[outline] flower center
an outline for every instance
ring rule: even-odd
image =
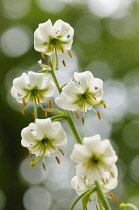
[[[44,144],[48,144],[49,139],[47,138],[43,139],[41,142],[44,146]]]
[[[92,157],[92,161],[94,164],[98,164],[99,160],[96,156],[94,156]]]

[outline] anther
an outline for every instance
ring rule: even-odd
[[[68,51],[69,56],[72,58],[72,52],[70,51]]]
[[[63,53],[64,53],[64,49],[62,45],[61,44],[60,48],[62,52]]]
[[[50,109],[53,107],[52,100],[49,100],[49,105]]]
[[[111,171],[110,172],[111,176],[114,177],[115,177],[114,173]]]
[[[27,105],[25,100],[26,99],[22,98],[22,101],[25,107]]]
[[[42,165],[44,170],[46,171],[46,166],[43,161]]]
[[[46,58],[44,53],[41,52],[41,56],[43,60],[44,59]]]
[[[87,178],[85,174],[84,177],[83,177],[86,182],[86,180]]]
[[[36,98],[38,103],[40,103],[40,95],[38,94],[37,93]]]
[[[101,115],[99,111],[97,111],[98,118],[101,119]]]
[[[90,203],[92,201],[90,197],[88,200]]]
[[[43,109],[44,117],[47,117],[47,109],[45,108]]]
[[[85,124],[84,117],[82,117],[82,124],[84,125]]]
[[[106,107],[106,103],[104,101],[103,106],[105,109]]]
[[[116,198],[112,192],[109,193],[112,200],[118,205],[117,199]]]
[[[75,111],[75,116],[78,120],[80,118],[78,113],[76,112]]]
[[[54,47],[51,43],[50,46],[50,47],[52,51],[54,51]]]
[[[32,154],[30,150],[29,152],[29,156],[32,157]]]
[[[51,69],[53,68],[52,65],[51,61],[49,61],[49,65]]]
[[[64,153],[63,150],[59,148],[59,150],[64,157]]]
[[[48,149],[48,147],[47,143],[43,144],[45,145],[46,149]]]
[[[65,60],[62,60],[62,62],[64,66],[65,67],[66,67],[66,63]]]
[[[57,160],[58,164],[60,164],[60,160],[56,155],[55,158]]]
[[[87,163],[82,163],[82,167],[83,166],[87,165]]]
[[[103,178],[101,179],[104,185],[106,184],[105,180]]]
[[[96,100],[96,98],[92,93],[92,97]]]
[[[22,107],[20,107],[20,111],[22,115],[25,115],[24,108]]]
[[[32,113],[33,118],[36,119],[36,117],[35,113]]]
[[[96,210],[99,210],[98,207],[97,203],[96,206]]]

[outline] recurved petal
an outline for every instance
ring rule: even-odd
[[[38,27],[43,38],[46,42],[48,42],[51,36],[55,38],[56,38],[55,35],[52,24],[51,20],[50,19],[44,23],[38,25],[40,26]]]
[[[21,141],[21,145],[25,147],[29,147],[31,143],[32,144],[35,143],[35,142],[37,139],[33,134],[31,131],[30,126],[27,127],[26,126],[23,130],[22,128],[21,134],[22,140]]]
[[[13,81],[13,85],[17,90],[17,92],[21,93],[25,92],[22,90],[26,89],[29,89],[28,84],[29,84],[28,75],[25,73],[24,73],[19,77],[14,79]]]
[[[69,37],[73,37],[74,31],[74,29],[67,23],[59,19],[59,20],[56,21],[54,25],[54,30],[58,38],[60,35],[62,37],[66,37],[64,36],[71,38]]]
[[[40,139],[46,138],[50,135],[48,134],[52,134],[53,130],[52,129],[52,122],[50,118],[46,118],[48,119],[36,119],[36,124],[37,130],[36,128],[37,133],[37,137]]]
[[[33,88],[40,89],[41,89],[43,84],[43,73],[36,73],[31,71],[29,72],[28,73],[29,82],[30,86],[30,89],[35,89]]]
[[[48,44],[49,40],[45,39],[43,38],[41,33],[40,32],[39,28],[37,28],[34,33],[34,48],[36,51],[45,52]],[[47,42],[45,41],[47,40]]]
[[[99,134],[96,134],[96,135],[89,137],[84,137],[83,140],[85,148],[90,151],[95,151],[97,147],[98,149],[101,142],[101,138]]]
[[[73,152],[72,150],[71,158],[74,162],[79,163],[84,163],[85,162],[90,158],[91,154],[92,153],[89,153],[87,149],[82,145],[78,144],[75,144],[74,147]]]
[[[95,88],[95,84],[94,77],[92,73],[88,71],[84,71],[86,72],[79,73],[75,72],[74,75],[75,80],[80,83],[81,86],[84,92],[87,90],[91,90]]]

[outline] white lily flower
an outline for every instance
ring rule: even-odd
[[[46,156],[50,156],[50,154],[55,152],[56,151],[61,147],[65,146],[67,143],[67,137],[66,133],[61,125],[61,123],[59,122],[52,122],[50,118],[46,118],[48,119],[36,119],[36,121],[35,123],[31,123],[21,131],[21,135],[22,139],[21,142],[22,146],[27,147],[31,153],[36,155],[36,156],[41,158],[41,159]],[[36,164],[34,160],[34,165]]]
[[[67,23],[61,20],[57,20],[53,26],[52,23],[50,19],[44,23],[40,24],[39,25],[37,29],[35,30],[34,35],[34,46],[35,50],[46,54],[48,55],[52,55],[55,51],[58,55],[59,54],[65,51],[69,51],[71,48],[72,43],[73,41],[74,29]]]
[[[102,187],[103,192],[106,193],[111,190],[115,189],[118,183],[117,179],[118,173],[118,172],[117,168],[115,164],[114,163],[111,169],[109,173],[109,171],[103,173],[102,180],[101,179],[100,183]],[[71,185],[74,190],[75,190],[78,195],[80,195],[85,192],[91,189],[95,188],[95,184],[94,181],[90,181],[87,176],[85,177],[79,175],[79,174],[75,176],[74,176],[71,181]]]
[[[88,71],[85,72],[81,73],[74,72],[74,77],[77,82],[70,80],[70,82],[62,88],[62,92],[60,96],[55,99],[55,101],[58,106],[63,109],[74,111],[79,111],[86,112],[87,110],[91,110],[93,106],[99,105],[105,102],[102,100],[103,92],[103,82],[101,79],[95,78],[94,77],[92,73]]]
[[[39,101],[42,102],[46,100],[47,98],[52,96],[54,91],[55,87],[54,83],[50,80],[50,78],[49,74],[37,73],[31,71],[27,73],[29,74],[24,73],[19,77],[14,79],[13,82],[13,86],[11,89],[11,93],[14,98],[20,103],[21,103],[24,101],[28,101],[33,102],[37,97]]]
[[[104,172],[106,171],[110,171],[111,168],[113,164],[117,161],[117,157],[114,150],[113,149],[109,140],[108,139],[101,141],[101,139],[100,135],[97,134],[97,135],[89,137],[85,137],[83,140],[83,145],[79,144],[75,144],[71,157],[72,160],[79,164],[76,166],[77,172],[77,174],[84,175],[82,176],[87,176],[89,180],[95,181],[99,181],[102,180]]]

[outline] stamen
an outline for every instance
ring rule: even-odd
[[[64,153],[63,150],[59,148],[59,150],[64,157]]]
[[[55,158],[57,160],[58,164],[60,164],[60,160],[56,155]]]
[[[87,163],[82,163],[82,167],[83,166],[87,165]]]
[[[72,58],[72,52],[70,51],[68,51],[69,56]]]
[[[42,59],[46,59],[45,54],[41,52],[41,55]]]
[[[33,118],[36,119],[36,117],[35,113],[32,113]]]
[[[82,124],[84,125],[85,124],[84,117],[82,117]]]
[[[105,180],[103,178],[101,179],[104,185],[106,184]]]
[[[66,67],[66,63],[65,60],[62,60],[62,62],[64,66],[65,67]]]
[[[84,177],[85,182],[87,177],[85,174]]]
[[[47,109],[45,108],[43,109],[44,117],[47,117]]]
[[[96,210],[99,210],[98,207],[97,203],[96,206]]]
[[[77,103],[80,108],[81,106],[81,102],[79,100]]]
[[[54,47],[51,43],[50,46],[50,47],[52,51],[54,51]]]
[[[96,98],[92,93],[92,97],[96,100]]]
[[[32,154],[30,150],[29,152],[29,156],[32,157]]]
[[[61,44],[60,48],[62,52],[63,53],[64,53],[64,49],[62,45]]]
[[[105,109],[106,107],[106,103],[104,101],[103,106]]]
[[[88,210],[87,206],[85,209],[86,210]]]
[[[115,177],[115,175],[111,170],[110,172],[111,176],[114,177]]]
[[[25,107],[27,104],[24,98],[22,98],[22,101]]]
[[[90,203],[92,201],[90,197],[88,200]]]
[[[118,205],[117,199],[116,198],[112,192],[109,193],[112,200]]]
[[[99,111],[97,111],[98,118],[101,119],[101,115]]]
[[[44,170],[46,171],[46,166],[43,161],[42,165]]]
[[[24,108],[22,107],[20,107],[20,111],[22,115],[25,115]]]
[[[52,70],[53,67],[51,61],[49,61],[49,65]]]
[[[52,100],[49,100],[49,105],[50,109],[53,107]]]
[[[39,104],[40,102],[40,95],[38,94],[37,93],[36,98],[38,102]]]
[[[78,120],[80,118],[78,113],[76,112],[75,111],[75,116]]]

